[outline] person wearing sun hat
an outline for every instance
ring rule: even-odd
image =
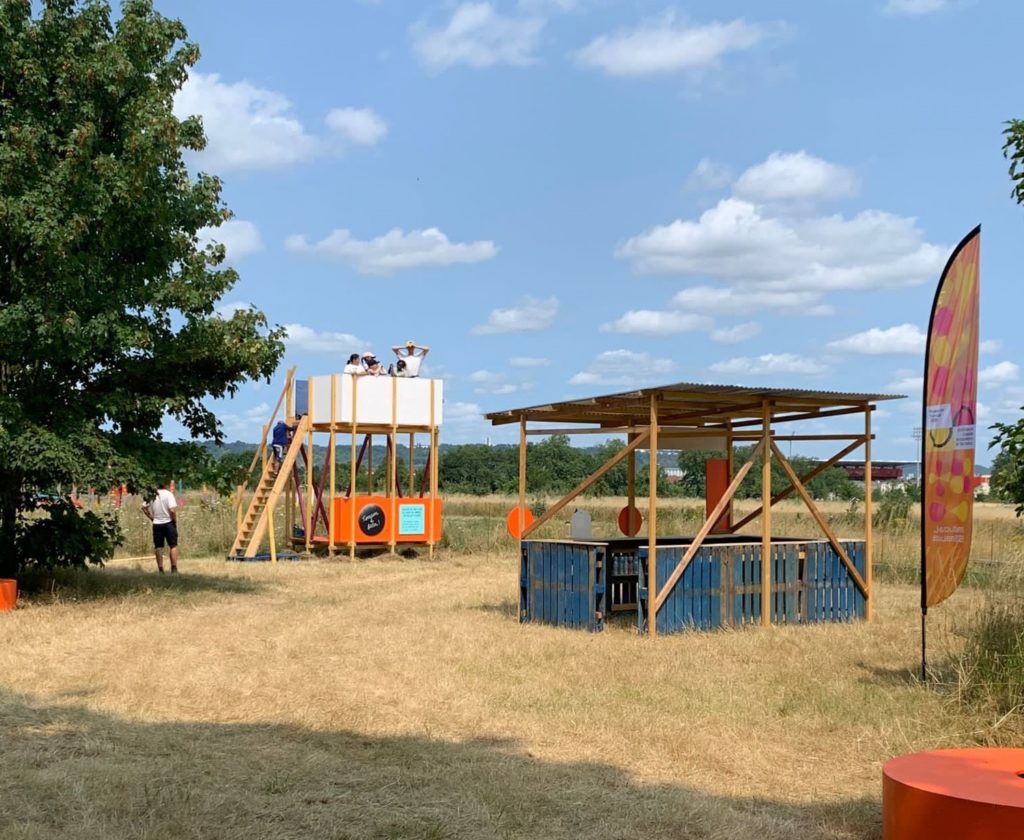
[[[396,345],[391,348],[400,361],[405,361],[405,370],[403,375],[409,377],[418,377],[423,359],[429,352],[430,347],[417,345],[414,341],[410,340],[404,345]]]
[[[382,367],[372,351],[368,351],[362,355],[362,363],[365,369],[366,374],[371,375],[378,376],[383,373]]]

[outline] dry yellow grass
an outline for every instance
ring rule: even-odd
[[[513,554],[446,553],[434,562],[384,560],[240,565],[183,559],[184,577],[162,578],[124,562],[89,575],[88,598],[40,599],[0,619],[0,836],[7,838],[579,838],[877,838],[881,763],[895,753],[991,738],[986,722],[964,719],[944,693],[916,684],[917,592],[911,587],[881,586],[876,623],[691,634],[648,640],[619,625],[600,635],[518,624],[514,602],[517,572]],[[941,627],[970,612],[979,595],[967,589],[933,618],[933,638],[953,639]]]

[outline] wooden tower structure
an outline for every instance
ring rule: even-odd
[[[403,545],[426,545],[431,555],[441,536],[441,501],[438,494],[438,451],[443,399],[443,381],[434,379],[332,373],[298,380],[292,367],[268,423],[264,424],[260,447],[236,496],[237,531],[228,559],[277,559],[278,540],[307,554],[319,549],[334,557],[343,548],[353,560],[358,546],[384,547],[393,553]],[[282,418],[291,428],[291,438],[279,467],[267,450],[273,428]],[[374,469],[374,441],[384,447],[383,464]],[[283,535],[275,529],[275,512],[283,501]],[[325,445],[322,463],[316,463],[315,446],[318,440]],[[407,452],[404,465],[400,454],[403,446]]]

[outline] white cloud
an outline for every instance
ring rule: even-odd
[[[948,7],[948,0],[888,0],[883,10],[888,15],[918,16],[938,12]]]
[[[445,266],[461,263],[474,263],[489,260],[496,256],[498,249],[493,241],[479,241],[468,243],[453,243],[437,228],[405,232],[399,228],[394,228],[385,234],[370,240],[358,240],[346,229],[337,229],[321,241],[311,244],[301,235],[290,236],[285,244],[289,251],[311,253],[346,262],[361,274],[387,276],[401,270],[426,266]]]
[[[978,381],[980,385],[989,386],[998,386],[1017,381],[1019,377],[1019,366],[1011,361],[1003,361],[978,371]]]
[[[327,353],[340,355],[364,351],[364,343],[358,338],[352,334],[327,331],[318,331],[311,327],[296,323],[284,324],[287,333],[286,344],[291,349],[313,353]]]
[[[802,151],[794,153],[774,152],[763,162],[747,169],[735,183],[734,193],[737,197],[757,203],[764,203],[844,198],[856,195],[859,190],[860,182],[858,176],[852,169],[826,161]]]
[[[761,329],[758,323],[754,322],[746,322],[727,328],[720,328],[712,331],[711,336],[713,341],[724,344],[736,344],[751,339],[760,333]]]
[[[526,298],[518,305],[505,309],[496,309],[492,310],[486,323],[474,326],[470,332],[475,335],[500,334],[544,330],[552,325],[557,314],[559,305],[556,296],[544,299]]]
[[[446,26],[440,29],[433,29],[421,22],[412,27],[414,48],[421,61],[429,68],[440,71],[458,64],[481,68],[502,64],[521,66],[532,63],[545,21],[539,17],[510,17],[501,15],[493,4],[488,2],[466,2],[457,6]]]
[[[538,357],[514,357],[509,360],[510,367],[524,368],[548,366],[552,363],[550,359]]]
[[[834,314],[833,306],[822,303],[820,293],[809,291],[782,291],[760,290],[731,287],[696,286],[683,289],[672,298],[672,305],[677,309],[694,310],[711,315],[742,314],[768,309],[808,316],[822,316]]]
[[[1002,346],[1001,341],[992,339],[990,340],[982,340],[979,345],[979,352],[981,353],[988,354],[998,352]]]
[[[348,143],[367,146],[374,145],[384,138],[389,130],[385,121],[370,108],[356,108],[348,107],[331,110],[327,115],[326,123],[333,132]]]
[[[894,374],[894,379],[886,387],[886,391],[905,393],[912,396],[922,393],[923,388],[923,377],[920,372],[914,370],[904,369],[897,369]]]
[[[828,367],[815,360],[789,353],[781,354],[766,354],[755,357],[738,357],[712,364],[709,368],[715,373],[740,376],[749,375],[753,376],[772,375],[818,375],[826,372]]]
[[[713,22],[706,24],[677,24],[671,12],[659,18],[646,21],[633,29],[624,29],[597,37],[575,54],[577,62],[585,67],[601,70],[608,75],[632,77],[688,71],[715,65],[726,54],[750,49],[770,37],[772,28],[738,19],[728,22]]]
[[[231,219],[224,222],[218,227],[204,227],[197,232],[198,243],[199,247],[204,249],[211,244],[221,244],[225,247],[226,255],[226,262],[234,262],[250,254],[262,251],[264,247],[259,231],[255,224],[249,221]]]
[[[926,335],[915,325],[907,323],[885,329],[875,327],[828,343],[828,348],[862,354],[874,355],[897,354],[919,355],[925,352]]]
[[[234,301],[221,304],[215,308],[215,314],[224,319],[230,319],[238,311],[246,311],[253,308],[253,304],[238,301]]]
[[[239,412],[218,412],[217,416],[227,432],[238,433],[248,431],[267,421],[273,407],[268,402],[262,402],[257,405]]]
[[[290,100],[280,93],[256,87],[248,82],[223,83],[218,74],[205,74],[193,71],[174,99],[174,112],[179,119],[197,114],[202,116],[208,147],[199,154],[204,167],[214,171],[275,168],[291,165],[311,158],[318,152],[318,138],[307,132],[293,112]]]
[[[454,423],[456,424],[479,421],[481,419],[482,409],[478,404],[470,402],[446,402],[444,405],[444,421],[447,423]]]
[[[636,272],[709,277],[776,291],[822,291],[842,289],[868,289],[914,285],[936,276],[946,259],[947,249],[924,242],[915,220],[871,209],[848,219],[838,215],[798,219],[776,217],[750,202],[729,197],[703,213],[697,221],[677,220],[628,239],[616,252],[619,257],[631,259]]]
[[[653,377],[667,375],[674,371],[674,363],[669,359],[652,358],[649,354],[620,349],[601,353],[592,362],[587,370],[578,372],[570,378],[569,383],[575,385],[633,385],[640,381],[649,381]]]
[[[733,174],[730,168],[723,164],[718,163],[708,158],[702,158],[686,180],[686,188],[691,191],[717,190],[730,185],[733,180]]]
[[[533,387],[533,383],[514,383],[508,382],[504,374],[481,369],[476,371],[469,375],[468,380],[474,384],[474,392],[481,394],[504,395],[529,390]]]
[[[713,325],[712,319],[706,316],[676,311],[630,310],[614,322],[603,324],[600,328],[602,332],[662,336],[686,332],[711,329]]]

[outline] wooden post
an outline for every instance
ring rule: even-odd
[[[649,465],[649,498],[648,521],[648,567],[647,580],[648,596],[647,600],[648,610],[648,631],[653,638],[657,636],[657,610],[656,603],[657,595],[656,562],[657,518],[657,476],[658,434],[658,407],[655,393],[650,396]]]
[[[527,471],[527,421],[524,414],[520,419],[519,466],[518,511],[519,526],[518,531],[519,537],[517,542],[518,556],[521,557],[523,535],[525,530],[525,504]]]
[[[261,451],[260,455],[261,459],[261,473],[265,473],[267,464],[267,451],[266,442],[268,438],[270,428],[269,424],[264,424],[262,428],[262,434],[261,439],[263,443],[261,446]]]
[[[439,497],[439,430],[434,418],[434,385],[432,380],[431,385],[431,427],[430,478],[431,528],[432,539],[429,548],[429,557],[433,558],[434,550],[437,540],[437,524],[434,514],[436,501]]]
[[[413,488],[416,483],[416,432],[412,430],[409,434],[409,483],[407,486],[409,495],[413,496]]]
[[[726,451],[727,473],[730,482],[732,482],[734,466],[734,445],[731,420],[726,420]],[[732,498],[730,498],[727,510],[727,518],[730,528],[733,522],[734,507]]]
[[[314,409],[314,384],[311,377],[308,381],[309,407],[309,417],[307,441],[306,481],[307,487],[307,502],[305,528],[305,553],[310,553],[312,548],[313,510],[314,501],[313,490],[313,446],[314,434],[312,421]]]
[[[634,449],[630,454],[627,463],[627,507],[631,512],[635,507],[636,501],[635,497],[636,473],[636,453]],[[627,436],[627,444],[631,442],[634,434],[632,424],[630,424],[630,430]],[[632,513],[629,513],[630,521],[632,521]]]
[[[872,429],[871,416],[873,408],[869,403],[865,408],[865,464],[864,471],[865,493],[865,583],[867,590],[867,594],[865,598],[865,619],[870,622],[873,618],[873,501],[872,474]]]
[[[351,449],[349,506],[350,520],[349,553],[350,562],[355,560],[357,519],[356,502],[358,494],[357,481],[357,392],[357,376],[351,375],[352,388],[351,415]]]
[[[397,377],[391,377],[392,390],[391,401],[392,405],[391,418],[391,456],[388,480],[389,513],[391,526],[389,530],[390,536],[388,546],[390,554],[394,555],[396,550],[398,506],[397,501],[398,457],[397,447],[398,443],[397,406],[398,397],[397,392]]]
[[[771,487],[771,405],[769,401],[765,401],[762,408],[763,430],[762,503],[762,539],[761,614],[763,626],[771,626],[771,594],[772,572],[771,554],[772,550],[771,540],[772,528]]]
[[[328,554],[333,558],[335,553],[334,528],[336,485],[336,418],[337,374],[331,373],[331,379],[330,398],[331,402],[330,417],[330,429],[329,452],[330,467],[329,480],[330,484],[329,491],[328,524]]]
[[[428,457],[428,465],[430,472],[430,497],[429,502],[430,506],[428,552],[430,559],[434,557],[434,548],[437,541],[436,502],[438,495],[438,431],[436,421],[435,380],[430,379],[430,451]]]
[[[367,436],[367,473],[368,477],[367,484],[367,495],[373,495],[375,487],[373,464],[373,436],[370,432]]]
[[[295,518],[295,499],[290,476],[286,485],[287,489],[285,499],[285,545],[290,551],[293,546],[293,541]],[[294,387],[293,376],[295,369],[294,366],[288,373],[286,384],[285,407],[285,418],[292,423],[294,416]]]
[[[268,525],[269,547],[271,558],[271,562],[277,564],[276,538],[274,526],[274,510],[272,506],[268,513]]]

